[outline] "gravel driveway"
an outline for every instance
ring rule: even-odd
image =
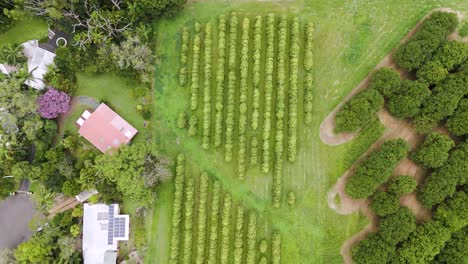
[[[17,194],[6,199],[0,202],[0,248],[15,248],[17,245],[31,237],[32,232],[29,228],[29,223],[35,212],[35,207],[34,202],[30,199],[28,195],[22,194]]]

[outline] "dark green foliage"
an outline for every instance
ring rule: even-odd
[[[402,243],[401,247],[397,251],[397,263],[408,263],[423,264],[428,263],[439,253],[445,242],[449,240],[451,235],[450,230],[442,225],[440,222],[434,221],[429,221],[417,227],[415,231],[411,235],[408,240]]]
[[[399,175],[401,176],[397,176],[392,179],[389,185],[388,191],[394,194],[399,195],[403,195],[408,194],[412,192],[416,189],[417,183],[414,178],[408,175]]]
[[[468,225],[468,195],[462,190],[455,193],[453,197],[449,198],[442,204],[438,207],[434,215],[434,219],[441,222],[453,232],[455,232]]]
[[[449,157],[449,152],[455,145],[452,139],[446,135],[435,133],[431,133],[425,140],[423,144],[416,152],[412,157],[415,161],[427,168],[438,168],[442,166]]]
[[[371,203],[371,208],[377,215],[381,216],[385,216],[397,212],[400,207],[399,201],[399,197],[396,195],[391,193],[379,191],[374,195],[372,205]]]
[[[419,112],[422,102],[432,93],[429,89],[427,84],[420,82],[416,81],[404,80],[399,91],[395,94],[389,98],[387,107],[390,113],[394,116],[400,118],[406,118],[415,116]]]
[[[447,121],[446,125],[449,131],[453,133],[455,135],[460,136],[468,134],[468,98],[464,98],[462,99],[461,99],[455,112]]]
[[[389,97],[395,93],[400,89],[401,80],[399,74],[395,71],[389,68],[380,68],[373,73],[370,79],[370,83],[369,84],[368,89],[374,89],[378,91],[385,97]]]
[[[4,174],[2,173],[0,177],[0,199],[2,199],[6,197],[12,192],[16,191],[17,186],[18,184],[14,177],[8,178],[4,178],[3,176]],[[0,167],[0,172],[2,172],[1,168]]]
[[[465,61],[468,57],[468,44],[462,42],[456,41],[448,41],[438,49],[432,58],[428,61],[418,70],[417,74],[418,80],[425,82],[429,84],[435,84],[439,82],[445,78],[450,72]]]
[[[351,141],[350,145],[347,151],[345,156],[344,167],[348,167],[352,165],[365,151],[369,149],[372,144],[374,143],[383,135],[385,128],[381,122],[377,119],[371,123],[363,129],[355,139]]]
[[[468,227],[466,227],[457,232],[452,234],[452,236],[449,241],[447,241],[444,247],[436,257],[434,262],[438,263],[455,264],[468,263]]]
[[[456,190],[457,185],[461,185],[467,182],[466,181],[468,176],[468,143],[464,142],[451,151],[449,158],[445,164],[430,175],[426,177],[425,181],[418,193],[418,198],[426,207],[430,208],[434,205],[440,203],[445,199],[453,194]]]
[[[430,17],[424,21],[421,27],[415,35],[408,41],[404,44],[400,45],[394,55],[394,59],[398,66],[406,70],[411,71],[415,70],[422,66],[424,62],[428,59],[437,48],[446,41],[447,36],[454,31],[458,24],[458,20],[456,14],[436,11],[432,13]]]
[[[77,181],[73,180],[69,180],[64,183],[62,187],[62,191],[65,195],[70,196],[75,196],[79,194],[81,190],[81,186]]]
[[[375,117],[375,113],[383,106],[384,100],[382,96],[375,90],[369,89],[362,92],[354,97],[348,102],[344,105],[342,109],[337,113],[335,120],[335,132],[352,132],[358,129],[363,127],[371,121]]]
[[[424,101],[419,112],[415,117],[414,122],[417,131],[421,133],[425,133],[428,131],[440,121],[447,117],[452,115],[463,97],[468,94],[468,75],[464,72],[459,72],[454,74],[450,74],[444,81],[440,83],[432,90],[432,94]]]
[[[388,140],[382,145],[380,149],[370,154],[368,158],[361,163],[357,168],[355,173],[349,180],[345,188],[346,193],[353,198],[365,198],[374,193],[378,186],[387,181],[390,177],[394,169],[400,161],[402,159],[406,156],[409,148],[408,144],[402,139]]]
[[[416,229],[416,224],[414,216],[410,210],[405,207],[400,208],[394,213],[381,218],[379,225],[379,236],[389,244],[393,246],[402,241],[406,240],[409,235]]]
[[[465,19],[461,24],[458,29],[458,32],[461,37],[465,37],[468,36],[468,20]]]
[[[352,258],[355,264],[376,264],[385,263],[389,262],[392,257],[395,253],[395,248],[389,245],[383,240],[379,234],[371,233],[366,239],[362,241],[352,248]]]

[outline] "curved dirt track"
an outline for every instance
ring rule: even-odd
[[[345,193],[344,189],[347,181],[354,172],[357,166],[372,152],[379,148],[384,141],[388,139],[401,138],[408,142],[412,150],[423,141],[424,136],[417,134],[409,121],[399,119],[392,117],[385,109],[380,111],[378,115],[381,123],[385,126],[386,130],[382,136],[339,178],[337,182],[329,192],[327,199],[329,207],[334,210],[339,214],[349,214],[357,212],[361,212],[370,221],[369,225],[343,243],[340,250],[344,263],[353,263],[351,253],[351,249],[353,245],[366,238],[369,233],[377,231],[378,218],[369,208],[370,200],[366,199],[356,200],[352,199]],[[360,132],[334,134],[334,119],[339,109],[349,100],[367,87],[370,79],[371,73],[350,92],[321,123],[319,135],[321,139],[325,144],[333,146],[342,144],[351,141]],[[419,223],[432,217],[432,212],[424,207],[417,199],[415,192],[401,197],[400,201],[402,205],[408,207],[413,213]],[[395,170],[393,175],[409,175],[415,178],[419,185],[422,181],[426,171],[409,159],[405,157],[400,163]],[[421,25],[423,20],[435,11],[455,12],[460,20],[463,18],[461,13],[448,8],[437,8],[430,12],[418,22],[415,26],[400,42],[400,44],[411,38],[417,31]],[[412,77],[405,72],[397,68],[392,59],[393,49],[373,70],[383,67],[387,67],[397,70],[402,77],[408,78]],[[457,39],[461,39],[455,32],[450,38]],[[336,204],[337,196],[339,197],[340,205]],[[443,129],[439,129],[443,134]]]

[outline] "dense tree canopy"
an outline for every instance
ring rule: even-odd
[[[468,134],[468,98],[464,98],[462,99],[461,99],[455,112],[447,121],[446,125],[449,131],[453,133],[454,135],[461,136]]]
[[[402,82],[400,90],[399,90],[389,97],[387,108],[392,115],[399,118],[407,118],[415,116],[419,112],[422,102],[432,93],[429,89],[427,84],[417,81],[404,80]]]
[[[378,215],[381,216],[385,216],[397,212],[400,207],[399,196],[396,195],[391,193],[379,191],[374,195],[370,208]]]
[[[417,150],[412,157],[415,161],[427,168],[437,168],[442,166],[447,160],[449,156],[449,152],[455,145],[452,139],[446,135],[435,133],[430,133],[427,137],[422,145]]]
[[[424,62],[429,59],[436,49],[444,43],[448,35],[455,30],[458,24],[457,14],[437,11],[431,14],[431,16],[424,21],[421,27],[411,39],[405,43],[399,46],[394,56],[394,59],[398,66],[408,71],[412,71],[416,70],[423,65]]]
[[[362,241],[356,246],[352,248],[352,256],[354,263],[359,264],[375,264],[386,263],[390,261],[393,257],[395,253],[395,248],[385,242],[379,234],[371,233],[366,239]]]
[[[400,77],[397,72],[389,68],[384,67],[377,70],[372,74],[368,88],[369,89],[374,89],[380,92],[384,97],[388,97],[392,96],[395,92],[399,91],[400,87],[401,81]]]
[[[441,251],[436,257],[436,263],[457,264],[466,263],[468,259],[468,227],[466,227],[457,232],[452,234],[452,236],[449,241],[447,241],[444,247]]]
[[[407,239],[407,238],[416,228],[416,224],[414,216],[410,210],[405,207],[401,207],[394,213],[386,216],[380,219],[379,226],[379,233],[383,240],[384,240],[391,245],[395,246],[398,243]]]
[[[384,100],[378,91],[372,89],[368,89],[353,97],[350,101],[346,103],[343,107],[337,114],[335,120],[335,132],[352,132],[358,129],[363,127],[371,121],[375,117],[375,113],[383,106]]]
[[[407,175],[401,175],[393,178],[392,179],[389,184],[388,191],[394,194],[399,195],[404,195],[413,192],[416,188],[417,184],[415,179],[411,176]]]
[[[462,190],[457,192],[438,207],[434,216],[434,219],[443,223],[446,227],[450,228],[453,233],[468,225],[468,195]]]
[[[382,145],[380,149],[370,154],[368,158],[361,163],[357,168],[355,173],[349,180],[345,188],[346,193],[353,198],[365,198],[374,193],[378,186],[382,184],[388,180],[397,165],[406,155],[409,149],[408,143],[401,139],[397,139],[395,140],[388,140]]]
[[[442,167],[436,169],[433,173],[426,177],[425,182],[419,190],[417,194],[418,199],[423,203],[423,205],[429,208],[443,201],[448,197],[453,195],[458,185],[462,185],[466,183],[468,176],[468,142],[464,142],[457,146],[455,149],[450,152],[449,158]]]

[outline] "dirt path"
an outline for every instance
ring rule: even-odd
[[[380,121],[386,128],[384,134],[340,177],[335,185],[328,193],[328,206],[339,214],[350,214],[359,211],[370,220],[370,224],[362,230],[343,243],[340,252],[343,258],[344,263],[352,263],[351,249],[353,245],[364,239],[369,233],[377,230],[378,217],[369,209],[370,199],[353,200],[344,191],[347,181],[353,174],[357,166],[372,152],[381,146],[385,140],[389,139],[400,138],[405,139],[413,150],[425,137],[416,133],[410,122],[406,120],[402,120],[392,117],[385,109],[380,111],[378,115]],[[320,128],[320,138],[325,144],[333,146],[342,144],[351,141],[360,132],[335,134],[333,131],[335,126],[334,119],[338,110],[350,99],[368,86],[371,74],[371,72],[361,83],[352,90],[322,122]],[[420,222],[432,218],[432,212],[424,207],[417,199],[415,193],[400,197],[401,204],[411,209],[417,221]],[[409,175],[415,178],[419,185],[422,181],[426,171],[409,159],[406,158],[399,163],[393,175]],[[408,74],[398,69],[392,59],[395,48],[376,66],[374,70],[383,67],[387,67],[392,68],[398,71],[402,77],[409,78]],[[439,8],[433,10],[420,20],[416,25],[400,42],[404,42],[413,36],[417,31],[421,25],[423,20],[435,11],[455,12],[460,20],[463,18],[462,14],[447,8]]]
[[[67,197],[61,200],[61,201],[48,211],[49,215],[48,218],[52,218],[58,213],[66,211],[75,207],[81,203],[75,199],[77,198],[73,197]]]

